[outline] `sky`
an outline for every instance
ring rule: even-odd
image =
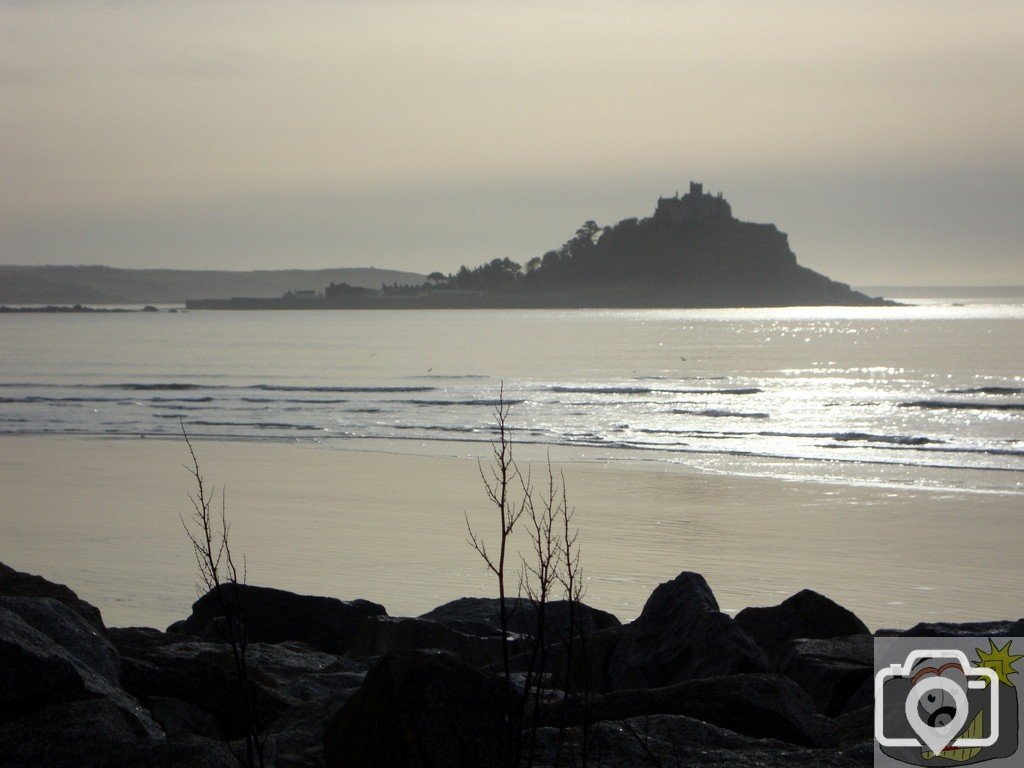
[[[787,234],[800,263],[851,284],[1024,285],[1024,4],[1016,0],[846,0],[563,2],[424,0],[157,1],[0,0],[0,263],[240,269],[370,266],[444,273],[506,255],[522,263],[563,243],[588,218],[603,224],[652,213],[658,196],[686,189],[691,178],[725,194],[739,219],[774,223]]]

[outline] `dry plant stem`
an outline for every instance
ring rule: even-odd
[[[502,387],[495,413],[497,438],[492,445],[492,465],[486,469],[480,464],[480,473],[488,500],[496,512],[499,524],[497,557],[493,556],[466,516],[468,540],[498,582],[500,627],[502,636],[502,659],[506,693],[507,755],[509,766],[532,768],[536,751],[536,729],[540,723],[547,686],[545,680],[551,643],[559,639],[548,637],[548,607],[556,587],[561,586],[569,605],[569,633],[566,639],[567,663],[571,664],[573,643],[581,623],[580,606],[583,595],[578,538],[567,496],[564,474],[556,478],[549,456],[547,463],[547,482],[539,492],[533,486],[530,474],[522,475],[513,459],[511,431],[508,425],[509,410]],[[525,595],[533,609],[536,623],[528,658],[522,696],[516,697],[510,669],[509,626],[512,613],[508,606],[508,557],[513,533],[524,514],[530,540],[529,557],[519,554],[518,593],[514,610],[520,605],[520,598]],[[555,766],[560,765],[566,733],[566,711],[572,691],[567,683],[559,722]],[[587,764],[587,723],[585,715],[582,739],[582,766]],[[586,660],[584,633],[580,632],[581,653]],[[533,726],[527,729],[528,709]],[[589,691],[589,683],[584,679],[584,689]]]
[[[562,545],[556,522],[560,512],[559,495],[549,457],[547,463],[547,484],[539,506],[535,503],[533,490],[528,480],[521,482],[531,533],[533,564],[522,558],[522,574],[524,589],[536,615],[536,629],[527,674],[523,706],[525,706],[532,690],[534,727],[531,731],[527,760],[527,768],[532,768],[536,742],[536,725],[540,720],[541,707],[545,692],[544,676],[547,669],[547,646],[546,628],[547,608],[553,587],[560,571]]]
[[[180,427],[191,457],[191,465],[183,465],[195,482],[196,493],[189,497],[193,507],[192,513],[187,520],[184,515],[180,516],[183,527],[192,545],[198,572],[196,587],[199,597],[213,590],[223,617],[239,689],[239,706],[246,729],[246,765],[252,768],[264,768],[264,742],[259,731],[254,692],[248,674],[247,655],[247,639],[243,619],[243,589],[245,581],[245,565],[244,561],[241,581],[232,555],[229,538],[230,528],[226,513],[226,498],[222,489],[219,521],[212,513],[213,489],[206,486],[195,451],[182,422]],[[231,584],[234,602],[227,600],[223,587],[225,583]]]
[[[496,561],[489,553],[485,543],[474,531],[467,515],[466,522],[470,543],[483,560],[486,566],[497,578],[499,593],[499,618],[502,641],[502,657],[506,694],[506,708],[510,741],[515,759],[512,765],[518,765],[518,754],[520,746],[520,724],[512,719],[514,694],[510,668],[509,632],[509,613],[506,602],[506,563],[510,539],[520,518],[525,510],[525,501],[517,503],[509,496],[513,484],[520,475],[512,454],[511,432],[507,423],[510,406],[504,401],[503,384],[499,394],[499,400],[494,412],[498,433],[498,440],[492,447],[493,464],[487,473],[481,463],[479,469],[488,499],[497,512],[499,523],[499,551]]]
[[[573,521],[575,510],[569,505],[564,473],[560,473],[561,485],[560,523],[561,527],[561,570],[557,576],[569,603],[569,623],[565,662],[566,678],[557,736],[554,768],[559,768],[565,739],[567,705],[573,693],[570,682],[577,626],[580,626],[580,649],[584,668],[583,723],[581,728],[580,747],[581,765],[586,767],[588,748],[588,724],[589,686],[586,677],[586,633],[580,618],[580,608],[585,591],[581,576],[581,556],[578,541],[578,530]]]

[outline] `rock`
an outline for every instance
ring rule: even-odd
[[[0,763],[8,768],[16,766],[100,766],[112,762],[126,749],[132,749],[139,740],[139,735],[130,718],[110,700],[103,698],[92,698],[75,701],[68,701],[43,707],[15,720],[0,725]]]
[[[872,674],[853,694],[844,706],[842,714],[846,714],[867,707],[873,707],[874,701],[874,690],[873,671]]]
[[[225,645],[191,639],[184,635],[167,634],[147,628],[131,628],[125,630],[111,629],[111,637],[123,654],[124,686],[151,707],[157,720],[167,718],[171,730],[183,729],[200,736],[211,736],[218,732],[230,740],[244,735],[244,723],[239,710],[237,680],[231,653]],[[246,656],[250,679],[256,690],[261,726],[267,729],[298,704],[347,696],[362,683],[368,665],[315,650],[296,640],[277,644],[255,643],[248,646]]]
[[[310,701],[338,696],[341,692],[361,686],[369,667],[368,663],[348,659],[314,650],[302,643],[291,641],[279,644],[260,643],[249,646],[247,660],[257,678],[264,684],[297,701]]]
[[[138,745],[110,763],[102,764],[102,768],[137,768],[142,765],[148,768],[241,768],[228,746],[221,742],[203,738],[192,737],[181,740],[156,743],[149,742]],[[79,763],[75,768],[83,768]]]
[[[649,768],[653,766],[734,766],[756,768],[774,766],[851,768],[861,765],[871,765],[871,752],[865,762],[834,749],[817,749],[799,748],[779,741],[747,737],[723,728],[688,717],[675,715],[653,715],[594,723],[588,730],[588,764],[621,768]],[[556,763],[557,728],[542,728],[538,733],[538,752],[534,764],[537,768],[552,768]],[[580,729],[570,729],[558,766],[581,765]]]
[[[423,615],[419,618],[439,623],[464,634],[483,636],[500,636],[500,598],[463,597],[442,605]],[[506,598],[509,613],[508,628],[511,633],[532,636],[536,634],[537,620],[536,608],[529,600]],[[578,603],[576,615],[573,619],[574,634],[589,633],[620,626],[621,622],[612,614]],[[548,603],[545,608],[545,633],[548,640],[554,642],[563,641],[568,638],[570,618],[570,601],[559,600]]]
[[[194,704],[170,697],[150,696],[148,702],[151,715],[164,731],[168,738],[177,739],[198,736],[221,740],[224,738],[223,732],[215,717],[210,713]]]
[[[445,653],[410,651],[386,656],[369,672],[363,685],[329,724],[325,732],[325,755],[327,768],[424,768],[443,765],[447,768],[496,768],[505,764],[505,687],[498,677],[478,671]]]
[[[122,684],[127,691],[148,706],[156,699],[176,699],[204,711],[213,717],[226,739],[243,738],[246,728],[238,681],[231,652],[221,643],[183,642],[124,654],[122,661]],[[257,668],[250,664],[250,680],[254,690],[259,726],[264,729],[296,701],[281,690],[274,679],[260,674]]]
[[[470,666],[479,667],[502,661],[502,641],[499,635],[484,637],[464,634],[434,621],[412,618],[372,617],[363,623],[348,653],[351,658],[379,656],[389,653],[408,650],[433,649],[448,651]],[[516,653],[521,643],[510,641],[510,654]]]
[[[797,683],[811,696],[820,712],[830,717],[836,717],[841,714],[850,699],[863,685],[871,680],[873,675],[873,650],[874,640],[871,635],[860,634],[838,638],[793,641],[778,663],[778,670]]]
[[[625,630],[620,626],[576,638],[570,648],[567,643],[552,650],[552,678],[556,685],[573,692],[594,692],[609,690],[609,669],[612,658]]]
[[[609,663],[608,682],[611,688],[636,688],[664,686],[692,678],[767,670],[768,666],[764,653],[733,619],[721,612],[713,594],[702,575],[684,571],[673,580],[659,585],[648,600],[640,616],[626,627]]]
[[[891,629],[881,629],[876,632],[876,636],[931,637],[1005,637],[1024,636],[1024,619],[983,622],[951,623],[947,622],[925,623],[920,623],[907,630]]]
[[[116,650],[104,633],[66,605],[52,598],[39,598],[0,596],[0,607],[17,615],[30,626],[46,635],[99,675],[116,685],[119,677],[119,658]]]
[[[840,746],[848,747],[874,741],[874,707],[873,702],[865,706],[845,713],[834,720],[839,731]]]
[[[689,680],[669,687],[646,689],[619,690],[590,697],[585,715],[592,720],[620,721],[630,718],[660,714],[681,715],[703,721],[751,738],[772,739],[811,748],[833,747],[837,743],[838,733],[832,721],[818,713],[810,696],[791,680],[778,674],[743,673],[730,676]],[[574,725],[582,724],[585,712],[579,700],[571,701],[565,717]],[[561,715],[560,705],[551,705],[544,710],[543,724],[554,724]]]
[[[108,637],[113,645],[121,654],[134,655],[142,651],[163,646],[167,646],[189,641],[198,642],[199,638],[193,635],[164,632],[154,628],[144,627],[130,627],[120,628],[114,627],[107,630]]]
[[[45,634],[27,623],[17,614],[0,605],[0,722],[22,717],[38,709],[54,705],[94,698],[106,698],[128,718],[136,731],[151,738],[163,738],[162,732],[139,702]]]
[[[49,597],[59,601],[78,614],[99,631],[105,631],[100,611],[95,607],[79,598],[76,593],[65,585],[53,583],[40,576],[19,572],[0,562],[0,595],[18,597]]]
[[[275,722],[270,731],[276,749],[275,768],[319,768],[324,765],[324,736],[327,725],[336,717],[341,709],[358,689],[352,688],[337,696],[297,705],[289,710]]]
[[[773,607],[752,607],[744,609],[736,615],[735,620],[765,651],[770,661],[775,662],[788,648],[789,641],[800,638],[828,638],[870,633],[865,624],[851,612],[828,598],[806,588]]]
[[[182,741],[151,740],[139,735],[124,712],[107,699],[99,698],[58,704],[43,708],[16,720],[0,725],[0,764],[8,768],[132,768],[241,768],[225,745],[214,741],[189,738]]]
[[[237,588],[225,584],[219,591],[230,605],[238,605],[238,595],[242,597],[242,614],[249,642],[276,643],[291,640],[301,641],[316,649],[341,655],[348,650],[364,617],[387,615],[384,606],[364,600],[344,601],[330,597],[300,595],[282,590],[248,585]],[[217,593],[212,589],[193,604],[191,617],[170,625],[167,631],[196,635],[206,640],[218,642],[226,639],[218,624],[223,615]]]

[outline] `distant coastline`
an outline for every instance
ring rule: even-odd
[[[872,285],[856,287],[863,293],[905,298],[956,298],[985,299],[1024,298],[1024,285],[972,286],[931,286],[923,285],[919,286],[897,285]]]
[[[319,287],[335,282],[376,289],[389,282],[422,282],[426,276],[417,273],[368,267],[307,270],[294,269],[241,271],[173,269],[127,269],[94,265],[78,266],[65,265],[41,266],[0,265],[0,304],[11,305],[99,306],[154,305],[183,305],[187,299],[217,298],[226,296],[279,297],[286,292]]]
[[[283,297],[266,299],[242,297],[185,301],[187,310],[402,310],[448,309],[627,309],[763,307],[847,305],[852,306],[899,306],[898,302],[882,298],[865,297],[864,301],[828,301],[815,299],[780,301],[748,301],[732,303],[702,297],[698,294],[681,294],[641,287],[614,291],[562,291],[522,293],[454,292],[437,292],[403,296],[378,293],[332,300],[323,297],[305,298]]]
[[[68,314],[123,313],[156,312],[160,311],[156,307],[149,305],[139,308],[111,307],[97,307],[75,304],[76,305],[14,306],[0,305],[0,314]],[[178,310],[173,308],[165,311],[175,312]]]

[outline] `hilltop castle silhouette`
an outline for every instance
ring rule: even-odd
[[[704,192],[702,183],[690,181],[689,192],[681,198],[678,193],[672,198],[659,198],[654,216],[654,220],[678,224],[691,224],[704,222],[713,219],[732,219],[731,207],[721,194],[713,195]]]

